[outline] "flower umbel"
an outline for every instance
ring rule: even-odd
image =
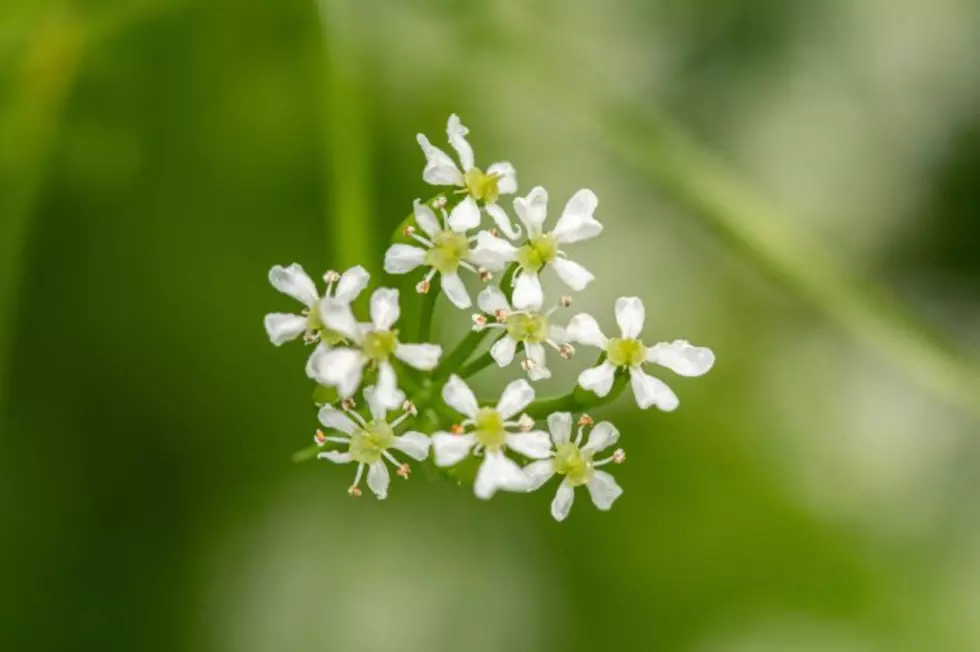
[[[605,350],[605,360],[597,366],[581,372],[577,384],[601,397],[609,393],[617,369],[626,369],[630,375],[632,388],[639,408],[645,409],[653,405],[664,411],[673,411],[680,403],[675,393],[662,381],[645,373],[643,366],[647,363],[659,364],[683,376],[700,376],[710,370],[714,362],[714,354],[710,349],[695,346],[683,339],[660,343],[648,348],[639,338],[646,317],[643,302],[637,297],[620,297],[615,304],[615,316],[621,332],[621,337],[607,338],[591,315],[581,313],[572,318],[567,328],[568,337],[571,341]]]
[[[549,454],[549,458],[533,462],[525,468],[530,492],[541,487],[556,474],[564,477],[551,506],[552,516],[558,521],[565,520],[574,501],[574,487],[585,485],[596,507],[604,511],[609,510],[616,499],[622,494],[622,490],[611,475],[598,469],[610,463],[621,463],[625,458],[625,454],[620,448],[610,456],[600,460],[594,460],[595,454],[612,446],[618,441],[619,432],[610,422],[601,422],[592,427],[586,443],[582,445],[585,429],[592,421],[586,417],[580,420],[576,438],[571,440],[572,416],[569,412],[552,413],[548,418],[549,430],[554,447]]]

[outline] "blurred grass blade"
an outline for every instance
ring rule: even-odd
[[[708,153],[666,118],[648,114],[640,118],[616,119],[604,123],[600,136],[605,146],[646,174],[658,185],[665,195],[689,213],[699,218],[756,266],[839,323],[860,340],[883,353],[922,384],[980,416],[980,363],[972,353],[957,351],[949,337],[930,328],[900,304],[870,284],[855,277],[816,242],[791,226],[791,222],[740,182],[724,164]]]

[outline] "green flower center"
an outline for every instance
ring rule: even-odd
[[[592,477],[594,473],[593,456],[590,452],[582,451],[574,442],[568,442],[557,447],[556,454],[552,461],[555,472],[565,476],[570,483],[575,486],[587,483]]]
[[[467,255],[469,250],[467,240],[464,235],[448,230],[438,234],[434,239],[434,246],[426,252],[426,264],[441,273],[452,273],[456,271],[461,260]]]
[[[556,238],[548,233],[531,237],[528,243],[519,248],[517,254],[517,261],[526,271],[537,272],[545,265],[556,260],[559,248],[559,244]]]
[[[538,313],[514,313],[507,316],[505,324],[508,335],[518,341],[533,343],[541,343],[547,339],[549,331],[549,324],[546,316]]]
[[[362,344],[362,350],[367,360],[376,362],[385,360],[393,354],[398,344],[397,331],[371,331],[365,335]]]
[[[310,309],[307,315],[307,330],[310,332],[318,332],[322,341],[328,345],[333,346],[345,341],[346,338],[340,333],[326,327],[321,320],[318,305]]]
[[[493,408],[484,407],[479,410],[475,419],[475,436],[478,442],[485,447],[492,450],[502,447],[505,443],[506,433],[502,416]]]
[[[647,351],[641,340],[633,339],[611,338],[606,347],[607,358],[610,363],[618,367],[623,366],[630,367],[642,364],[646,361]]]
[[[485,203],[494,203],[499,196],[498,175],[494,174],[487,174],[478,168],[474,167],[465,173],[464,178],[464,182],[467,190],[474,199],[481,200]]]
[[[378,419],[370,422],[362,429],[356,431],[352,436],[349,451],[354,460],[361,463],[370,464],[380,460],[382,452],[392,446],[394,442],[394,433],[390,425],[383,420]]]

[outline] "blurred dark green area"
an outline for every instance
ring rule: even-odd
[[[701,0],[697,2],[345,2],[341,0],[78,2],[7,0],[0,10],[0,256],[2,329],[0,442],[0,650],[642,650],[708,652],[832,651],[963,652],[980,649],[980,506],[976,501],[977,422],[838,330],[820,310],[772,281],[659,192],[655,181],[608,152],[580,126],[607,123],[615,112],[665,110],[800,219],[796,224],[962,344],[980,343],[978,224],[980,145],[978,7],[970,0],[846,3]],[[439,143],[450,112],[462,115],[481,163],[508,158],[517,166],[522,192],[541,182],[552,190],[552,214],[577,187],[591,186],[601,198],[602,243],[578,251],[599,279],[579,304],[610,326],[613,296],[636,293],[648,302],[648,329],[713,347],[720,362],[705,379],[666,378],[682,399],[677,413],[641,412],[626,398],[601,412],[621,428],[630,461],[616,472],[625,494],[610,513],[597,513],[583,494],[561,526],[549,520],[550,485],[533,496],[499,496],[486,505],[438,475],[395,485],[387,502],[347,499],[348,468],[289,462],[317,428],[302,345],[271,347],[260,324],[264,313],[294,309],[265,280],[269,266],[299,262],[314,275],[359,262],[378,273],[385,243],[416,197],[427,197],[416,131]],[[440,305],[435,327],[448,346],[466,326],[460,315]],[[585,362],[578,362],[544,392],[563,390]],[[496,391],[513,371],[495,372],[482,389]]]

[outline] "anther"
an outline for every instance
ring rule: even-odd
[[[316,331],[311,331],[309,330],[304,333],[303,338],[304,343],[309,344],[316,342],[319,338],[319,333]]]
[[[524,371],[530,371],[537,367],[537,363],[533,360],[529,358],[526,358],[521,362],[521,366]]]
[[[464,433],[464,429],[462,425],[458,424],[455,424],[450,428],[450,432],[454,435],[461,435]]]
[[[493,279],[493,273],[489,270],[482,267],[478,269],[479,279],[483,282],[487,282]]]
[[[420,282],[415,286],[417,294],[426,294],[430,291],[431,285],[428,280],[424,280]]]
[[[411,225],[407,225],[402,231],[402,235],[405,237],[411,237],[416,231],[415,227]]]
[[[558,351],[561,358],[567,360],[572,358],[575,352],[574,347],[569,344],[563,344],[559,346]]]
[[[625,451],[622,449],[618,449],[613,453],[612,460],[616,464],[621,464],[625,461],[626,457]]]
[[[559,302],[559,306],[565,308],[571,306],[572,302],[572,297],[567,295],[560,297]]]
[[[356,485],[352,485],[354,486],[349,487],[348,492],[349,496],[356,498],[361,496],[362,494],[361,490]]]
[[[499,237],[499,230],[496,228],[491,228],[489,229],[488,230],[489,234],[495,237]]]
[[[584,427],[593,425],[594,421],[590,415],[586,414],[582,414],[578,421],[578,425]]]
[[[342,409],[347,410],[353,410],[356,406],[356,401],[351,397],[342,400],[341,405]]]
[[[321,446],[325,445],[326,441],[326,436],[323,431],[318,429],[314,436],[314,440],[317,446]]]
[[[494,312],[494,316],[497,322],[502,322],[506,321],[507,317],[507,311],[503,309],[499,309]]]
[[[409,478],[411,472],[411,468],[407,463],[403,463],[398,469],[396,473],[401,477],[405,479]]]
[[[417,415],[417,409],[413,402],[409,400],[405,400],[402,405],[402,409],[406,412],[413,416]]]
[[[473,326],[473,330],[482,330],[486,326],[487,322],[486,317],[480,314],[473,314],[472,317]]]
[[[324,273],[323,278],[324,282],[328,283],[332,283],[337,282],[340,278],[340,274],[333,270],[329,270]]]
[[[525,413],[518,419],[518,423],[519,429],[523,432],[528,432],[532,430],[535,424],[535,420],[527,414]]]

